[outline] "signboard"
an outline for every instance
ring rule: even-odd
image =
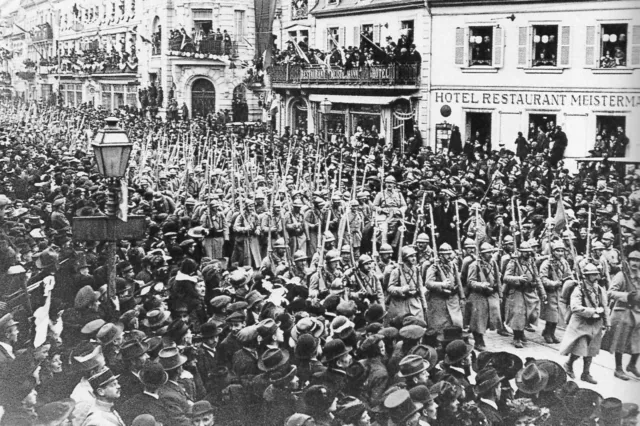
[[[144,238],[146,229],[146,217],[141,215],[128,216],[128,221],[124,222],[118,219],[102,216],[74,217],[72,225],[73,231],[73,239],[85,241],[105,241],[134,240]]]
[[[444,122],[445,123],[436,123],[436,149],[440,148],[444,149],[448,148],[448,146],[451,136],[452,128],[452,124]]]

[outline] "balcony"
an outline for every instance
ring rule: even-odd
[[[203,59],[212,59],[217,56],[221,56],[226,55],[232,57],[237,56],[237,42],[225,42],[220,40],[206,39],[201,41],[198,48],[192,43],[188,43],[181,49],[181,41],[170,41],[170,47],[169,55],[176,56],[182,56],[190,58]]]
[[[11,85],[11,77],[10,73],[6,72],[0,72],[0,85]]]
[[[308,16],[308,4],[307,6],[306,4],[298,8],[294,5],[292,5],[292,11],[291,20],[297,20],[306,19]]]
[[[420,86],[420,66],[416,64],[375,65],[358,69],[345,70],[341,67],[333,66],[329,68],[319,65],[304,66],[287,64],[273,66],[270,72],[271,82],[275,87],[293,85],[306,85],[310,86],[321,85],[382,86]]]
[[[34,42],[48,41],[53,39],[53,32],[50,23],[45,23],[38,26],[33,35],[32,40]]]

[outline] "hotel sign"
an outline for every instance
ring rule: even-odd
[[[435,103],[482,105],[540,106],[547,107],[593,107],[616,108],[635,108],[640,107],[640,94],[615,94],[573,93],[539,92],[511,92],[489,91],[435,91]]]

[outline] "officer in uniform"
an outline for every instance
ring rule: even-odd
[[[403,217],[407,207],[407,205],[403,195],[396,187],[396,179],[390,175],[384,179],[384,190],[378,193],[375,198],[373,203],[376,213],[381,214],[386,216],[386,220],[381,225],[382,238],[382,243],[387,243],[389,223],[396,215]]]

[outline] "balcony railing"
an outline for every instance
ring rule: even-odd
[[[286,64],[288,65],[276,65],[271,68],[270,75],[272,83],[297,84],[319,84],[356,85],[360,86],[367,85],[420,85],[420,64],[403,64],[381,65],[345,70],[341,67],[334,66],[329,68],[319,65],[303,66]]]
[[[175,56],[183,56],[191,58],[197,58],[202,59],[209,58],[213,56],[220,56],[227,55],[232,57],[237,55],[237,42],[226,42],[219,40],[208,39],[200,41],[199,46],[196,46],[192,43],[187,43],[181,50],[181,41],[170,42],[170,50],[169,54]]]
[[[291,19],[294,20],[306,19],[308,16],[308,7],[309,6],[305,5],[298,8],[292,5],[292,14]]]
[[[34,31],[34,34],[31,41],[35,42],[44,41],[53,39],[53,32],[51,27],[49,23],[44,23],[38,27],[38,29]]]

